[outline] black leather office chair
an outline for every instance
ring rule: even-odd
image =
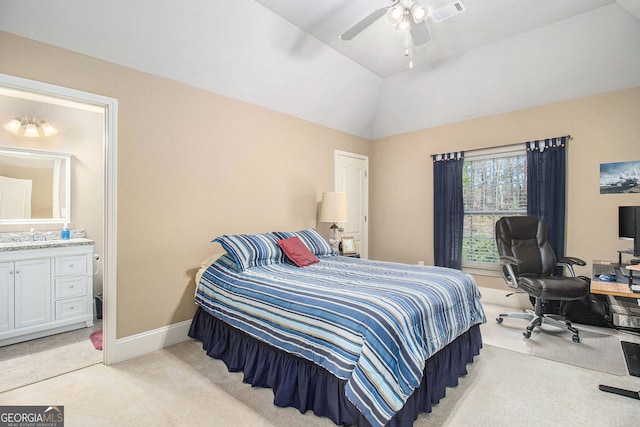
[[[557,258],[547,239],[547,227],[545,221],[536,217],[526,216],[516,216],[512,217],[504,217],[497,221],[495,228],[496,243],[500,257],[502,275],[509,286],[525,292],[535,299],[535,313],[526,312],[500,314],[496,321],[500,324],[506,316],[531,320],[523,334],[525,338],[529,338],[534,328],[542,324],[549,324],[574,332],[572,338],[575,343],[580,341],[578,330],[572,327],[571,323],[555,316],[543,314],[543,304],[548,300],[573,300],[582,298],[589,293],[590,283],[586,280],[575,276],[573,265],[586,265],[583,260],[571,257]],[[568,269],[570,276],[553,276],[554,271],[559,265]]]

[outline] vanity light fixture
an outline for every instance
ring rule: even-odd
[[[13,119],[3,127],[8,131],[17,135],[23,135],[26,137],[31,137],[50,136],[58,132],[53,126],[37,117],[33,116],[22,115],[22,116]]]

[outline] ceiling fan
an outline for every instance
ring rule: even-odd
[[[431,38],[427,27],[425,21],[429,13],[429,8],[420,4],[416,1],[394,0],[390,5],[377,9],[339,36],[343,40],[350,40],[386,14],[391,22],[396,25],[396,29],[410,32],[414,46],[420,46],[429,42]]]
[[[390,22],[395,25],[396,30],[406,31],[406,45],[405,56],[409,56],[409,66],[412,67],[412,47],[416,47],[425,45],[431,41],[431,36],[426,20],[429,18],[438,23],[467,10],[462,1],[455,1],[445,5],[431,12],[430,8],[414,0],[392,0],[390,5],[377,9],[358,22],[349,29],[340,35],[340,39],[347,41],[352,39],[386,14]]]

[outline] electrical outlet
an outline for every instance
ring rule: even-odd
[[[418,265],[423,266],[424,266],[424,261],[418,261]]]

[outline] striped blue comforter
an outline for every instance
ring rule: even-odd
[[[374,426],[382,426],[388,422],[420,384],[426,360],[472,326],[486,321],[480,301],[480,294],[472,277],[459,271],[445,268],[416,266],[335,256],[321,257],[321,262],[304,268],[285,263],[251,268],[241,273],[227,267],[219,261],[210,266],[203,274],[196,293],[196,302],[210,314],[247,333],[276,347],[314,362],[346,382],[345,392],[348,398]]]

